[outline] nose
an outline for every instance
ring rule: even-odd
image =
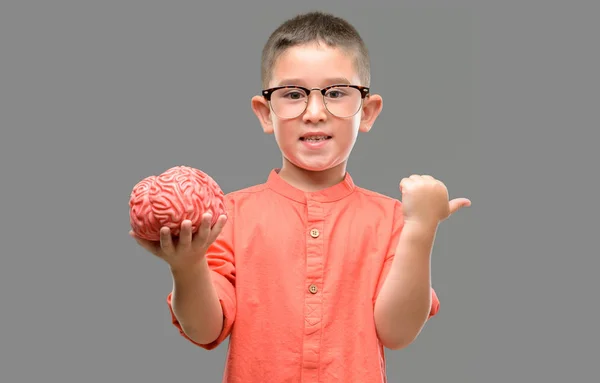
[[[308,95],[307,107],[302,119],[306,122],[316,123],[320,121],[325,121],[327,118],[327,112],[325,107],[323,98],[320,92],[317,90]]]

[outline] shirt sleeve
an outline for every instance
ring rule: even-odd
[[[211,271],[212,279],[215,288],[223,311],[223,327],[217,339],[209,344],[201,344],[196,342],[186,335],[174,313],[172,305],[172,290],[168,295],[166,300],[170,312],[172,323],[179,331],[180,335],[189,341],[198,346],[207,350],[212,350],[218,347],[230,334],[232,330],[236,313],[237,304],[236,300],[235,287],[236,278],[233,245],[234,226],[233,205],[232,201],[226,200],[226,209],[228,220],[219,236],[208,249],[206,256],[209,267]]]
[[[395,201],[394,208],[391,240],[387,251],[387,255],[383,265],[382,269],[376,289],[374,297],[374,302],[378,295],[389,272],[395,255],[396,248],[404,226],[402,207],[402,203],[399,201]],[[440,302],[434,289],[431,287],[431,305],[428,319],[434,316],[439,312],[440,306]]]

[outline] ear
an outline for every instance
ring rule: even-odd
[[[263,129],[264,133],[269,134],[273,134],[273,126],[271,118],[271,110],[267,100],[261,96],[254,96],[251,101],[252,110],[255,114],[259,120]]]
[[[362,116],[359,131],[364,132],[369,132],[375,121],[381,112],[382,108],[382,96],[375,94],[365,98],[364,103],[362,109]]]

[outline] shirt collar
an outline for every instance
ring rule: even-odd
[[[306,203],[307,201],[326,202],[331,202],[339,200],[348,196],[354,191],[356,187],[350,174],[347,171],[343,180],[339,183],[322,190],[313,192],[305,192],[292,186],[280,177],[278,168],[271,170],[266,185],[272,190],[281,195],[301,203]]]

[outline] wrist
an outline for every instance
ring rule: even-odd
[[[429,222],[405,222],[396,250],[396,259],[403,260],[398,262],[403,263],[402,268],[406,268],[405,262],[412,263],[417,260],[425,260],[429,259],[436,234],[437,224]],[[421,264],[424,266],[427,264]]]
[[[413,233],[418,235],[420,234],[426,236],[432,234],[436,232],[439,225],[439,221],[431,220],[424,220],[414,219],[416,220],[407,219],[404,223],[403,232]]]
[[[191,264],[169,265],[171,274],[175,278],[180,278],[195,277],[202,274],[206,272],[208,268],[208,264],[206,258],[202,257],[200,261]]]

